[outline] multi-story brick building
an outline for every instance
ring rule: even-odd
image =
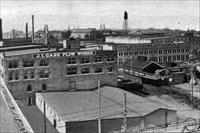
[[[144,56],[148,57],[150,61],[155,61],[160,63],[173,62],[179,62],[188,61],[189,59],[189,54],[194,50],[200,50],[200,37],[195,36],[191,33],[188,33],[182,36],[166,36],[162,37],[146,38],[141,36],[136,38],[134,37],[107,37],[105,43],[108,43],[113,45],[114,49],[116,49],[118,53],[118,64],[121,64],[126,62],[132,58],[135,57],[140,56]]]
[[[150,44],[146,44],[124,45],[126,44],[120,45],[114,45],[116,48],[118,52],[118,64],[120,64],[124,63],[128,61],[132,58],[139,56],[144,56],[148,57],[150,61],[153,61],[161,63],[166,62],[176,62],[187,61],[189,58],[189,51],[190,47],[188,45],[184,44],[155,44],[157,45]]]
[[[191,32],[187,32],[189,33],[185,33],[185,35],[177,36],[167,36],[161,37],[149,38],[147,38],[151,40],[151,43],[155,44],[159,44],[174,43],[178,43],[180,42],[185,43],[189,45],[191,50],[194,49],[200,49],[200,37],[196,36]]]
[[[41,51],[37,45],[35,48],[26,46],[22,46],[21,49],[16,49],[11,47],[7,48],[2,48],[1,53],[1,67],[2,75],[8,88],[16,99],[27,100],[29,104],[34,103],[34,95],[36,91],[60,90],[81,89],[91,89],[97,87],[97,81],[100,80],[101,84],[105,84],[115,86],[117,85],[117,70],[116,66],[117,60],[116,51],[105,51],[101,50],[97,51],[69,50],[64,49],[62,50],[49,49],[48,51]],[[26,47],[26,49],[22,48]]]

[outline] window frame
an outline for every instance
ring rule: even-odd
[[[70,64],[68,65],[73,64],[77,64],[76,58],[74,57],[70,57],[68,58],[67,59],[67,64]]]
[[[27,85],[27,92],[32,92],[32,87],[29,83],[29,85]]]
[[[90,57],[81,57],[80,62],[80,64],[86,64],[90,63]]]
[[[19,66],[19,61],[17,60],[10,60],[8,63],[8,69],[18,68]]]
[[[114,56],[107,56],[107,61],[110,62],[114,61],[114,59],[115,61]]]
[[[102,56],[96,56],[95,55],[94,60],[95,63],[102,62],[103,61]]]
[[[26,67],[24,68],[29,67],[34,67],[34,60],[32,59],[26,59],[24,60],[23,61],[23,67]]]
[[[45,79],[50,77],[50,71],[45,69],[41,69],[40,71],[39,69],[39,78],[41,79]],[[49,72],[46,72],[47,71]]]
[[[49,66],[49,59],[41,59],[39,63],[39,66]]]
[[[81,74],[89,74],[90,73],[90,68],[88,68],[84,67],[86,68],[81,68]],[[83,70],[85,69],[88,69],[89,71],[84,72]]]
[[[95,67],[94,69],[94,73],[103,73],[103,67]],[[102,71],[98,71],[98,69],[100,70]]]
[[[66,75],[77,75],[78,74],[78,70],[77,66],[73,66],[75,67],[67,67],[66,70]],[[76,72],[69,69],[72,69],[75,68]]]
[[[108,66],[107,68],[107,72],[110,73],[114,72],[114,66]],[[112,68],[111,72],[110,69],[108,68]]]
[[[8,81],[13,81],[14,79],[14,73],[13,75],[14,72],[13,71],[9,71],[8,76]]]

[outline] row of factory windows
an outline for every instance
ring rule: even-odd
[[[150,62],[151,61],[160,62],[167,62],[178,61],[182,61],[189,60],[189,55],[176,55],[172,56],[165,56],[153,57],[149,57]],[[127,62],[131,61],[130,60],[129,58],[124,58],[126,59],[119,59],[118,62],[120,64]]]
[[[23,78],[24,80],[31,79],[35,79],[35,73],[34,69],[29,69],[31,70],[27,70],[23,72]],[[19,71],[9,71],[8,78],[9,81],[18,80],[19,80]],[[47,70],[42,69],[44,70],[39,70],[39,74],[38,72],[39,78],[49,78],[50,74],[50,72],[51,71]]]
[[[8,68],[18,68],[19,66],[19,60],[10,60],[8,63]],[[26,59],[28,60],[23,60],[23,67],[34,67],[34,60],[32,59]],[[49,64],[49,60],[47,59],[42,59],[41,61],[40,59],[39,66],[48,66]]]
[[[137,55],[141,55],[156,54],[167,54],[176,53],[180,53],[189,52],[189,49],[172,49],[174,50],[169,49],[167,50],[146,50],[144,51],[140,50],[142,51],[128,52],[126,51],[122,52],[118,52],[118,56],[128,56]]]
[[[172,38],[174,39],[170,38],[166,38],[168,39],[154,39],[153,38],[152,43],[158,42],[156,43],[162,43],[163,42],[167,43],[177,41],[177,42],[181,41],[185,42],[187,40],[188,42],[188,39],[184,38]]]
[[[29,92],[32,91],[32,87],[30,83],[28,86],[27,84],[27,90],[25,91]],[[47,90],[47,84],[42,84],[42,90]]]
[[[74,75],[78,74],[78,68],[76,67],[67,67],[67,75]],[[87,67],[84,68],[83,67],[80,71],[80,74],[87,74],[92,73],[91,69]],[[103,72],[103,67],[98,66],[100,67],[95,67],[93,71],[95,73],[103,73],[104,71]],[[108,66],[107,69],[108,74],[110,72],[114,72],[114,66]]]
[[[29,69],[31,70],[25,70],[23,73],[23,79],[26,80],[31,79],[35,79],[35,73],[34,69]],[[19,71],[17,70],[13,71],[9,71],[8,76],[8,80],[11,81],[19,80]],[[50,74],[50,71],[49,70],[41,69],[43,70],[39,70],[38,74],[40,79],[47,78],[49,78]],[[66,75],[74,75],[78,74],[78,68],[76,67],[67,67],[66,70]],[[80,73],[81,74],[88,74],[92,73],[90,68],[88,67],[84,67],[86,68],[81,68]],[[103,73],[104,71],[103,72],[103,67],[95,67],[94,69],[94,73]],[[108,74],[109,72],[113,72],[114,70],[114,66],[108,66],[107,69]]]
[[[164,43],[175,42],[179,42],[180,41],[188,43],[188,42],[193,44],[198,43],[199,43],[200,39],[199,37],[195,37],[191,38],[190,39],[188,38],[172,38],[158,39],[154,39],[153,38],[152,43],[161,43],[166,42]]]
[[[165,56],[161,57],[163,56],[157,57],[150,57],[149,60],[151,61],[160,62],[164,62],[179,61],[184,61],[189,59],[189,55],[176,55],[172,56]]]
[[[34,60],[32,59],[27,60],[29,59],[23,61],[23,67],[34,67]],[[19,61],[17,60],[11,60],[10,59],[8,68],[18,68],[19,66]],[[92,62],[90,59],[89,55],[88,57],[83,57],[79,60],[81,64],[90,63]],[[49,60],[47,59],[41,59],[39,63],[39,66],[48,66],[49,64]],[[67,64],[76,64],[77,62],[77,58],[73,57],[71,57],[67,59]],[[101,56],[96,56],[95,58],[94,56],[93,62],[101,62],[104,61],[103,57]],[[109,61],[114,61],[114,56],[107,56],[106,61],[111,62]]]

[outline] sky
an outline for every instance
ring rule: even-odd
[[[18,0],[0,0],[0,16],[3,22],[3,31],[5,32],[9,31],[13,29],[20,30],[25,30],[25,23],[28,22],[29,24],[29,31],[31,28],[31,15],[35,15],[35,30],[43,29],[44,25],[48,24],[50,30],[61,30],[71,28],[89,28],[99,28],[101,24],[105,24],[106,28],[121,29],[123,24],[123,15],[124,11],[128,11],[128,18],[129,28],[133,29],[142,28],[161,28],[180,29],[185,30],[190,29],[199,30],[200,26],[200,4],[199,0],[145,0],[115,0],[109,1],[101,0],[65,0],[67,1],[61,0],[54,1],[52,0],[38,0],[34,1]]]

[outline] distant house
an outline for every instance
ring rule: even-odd
[[[142,78],[142,82],[148,84],[156,85],[157,86],[168,85],[169,83],[168,70],[163,66],[155,62],[150,61],[146,60],[146,61],[141,58],[134,59],[133,57],[132,61],[130,60],[125,63],[124,62],[123,68],[124,68],[130,72],[130,74],[131,74],[137,77],[141,77]]]
[[[93,39],[91,40],[95,39],[96,35],[96,29],[92,28],[87,28],[89,29],[73,29],[71,32],[71,36],[69,36],[75,38],[86,39],[90,40]]]

